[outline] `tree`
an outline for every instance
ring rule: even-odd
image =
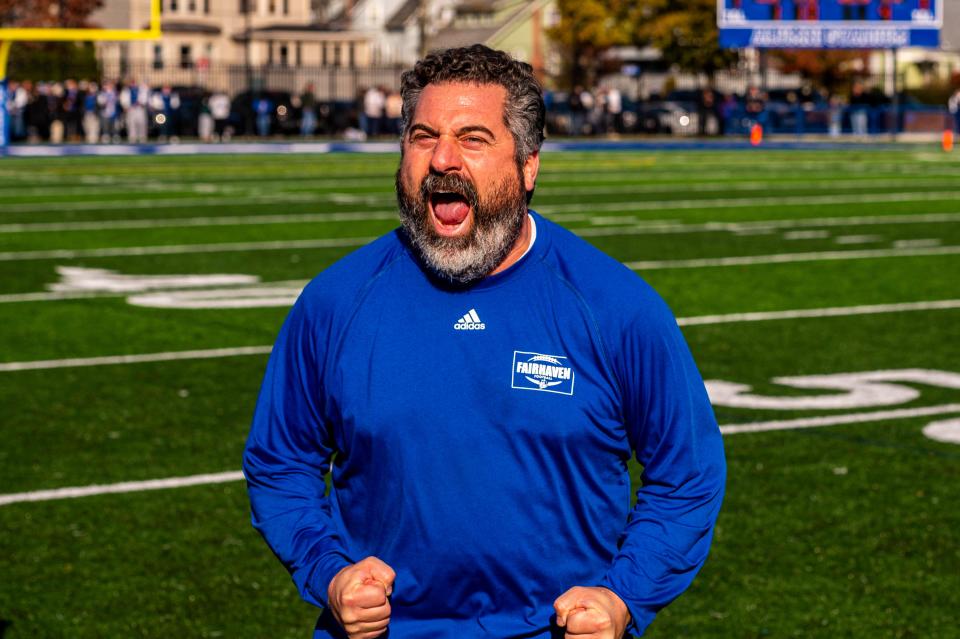
[[[560,24],[547,30],[548,36],[558,43],[564,53],[565,75],[571,88],[579,84],[590,84],[594,79],[604,53],[612,47],[633,44],[641,4],[630,0],[556,0],[560,16]]]
[[[643,19],[638,26],[637,40],[647,42],[660,50],[665,61],[687,71],[702,72],[712,75],[718,70],[730,68],[738,60],[738,51],[720,48],[716,12],[717,0],[638,0]]]
[[[90,77],[96,75],[97,69],[93,45],[87,42],[78,44],[66,42],[17,42],[11,49],[9,64],[9,76],[18,79],[47,80],[62,80],[68,77]],[[93,11],[102,6],[103,0],[0,0],[0,25],[7,27],[81,28],[90,26],[89,17]]]
[[[811,80],[815,84],[827,90],[832,94],[842,90],[849,84],[850,77],[866,68],[866,52],[857,50],[824,49],[820,50],[781,50],[772,52],[772,57],[777,60],[782,70],[788,73],[796,72]]]

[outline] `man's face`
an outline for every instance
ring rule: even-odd
[[[401,220],[413,244],[428,265],[442,275],[455,282],[470,283],[490,274],[503,262],[520,235],[526,215],[526,191],[533,189],[538,168],[538,157],[535,153],[521,166],[517,167],[514,139],[504,123],[505,89],[498,85],[481,85],[461,83],[445,83],[424,87],[402,143],[403,156],[397,176],[397,192]]]

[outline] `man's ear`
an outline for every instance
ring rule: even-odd
[[[530,192],[534,190],[537,176],[539,171],[539,151],[536,151],[528,156],[523,166],[524,187],[526,192]]]

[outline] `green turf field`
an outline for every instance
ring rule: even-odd
[[[544,154],[534,207],[639,271],[672,305],[714,397],[717,418],[725,430],[729,467],[728,492],[710,559],[690,591],[658,616],[647,637],[705,637],[960,637],[960,156],[929,146],[894,150],[609,152]],[[0,638],[89,637],[308,637],[317,612],[300,601],[286,573],[250,526],[245,491],[236,474],[267,351],[298,288],[333,260],[394,226],[393,155],[5,159],[0,162],[0,551]],[[219,474],[195,485],[80,496],[42,491]]]

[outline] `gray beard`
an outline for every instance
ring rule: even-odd
[[[520,236],[527,213],[527,201],[519,169],[517,182],[511,183],[509,174],[501,183],[494,186],[488,198],[481,201],[473,184],[458,174],[428,175],[421,183],[419,193],[411,194],[403,187],[400,170],[397,174],[396,189],[401,222],[411,244],[424,264],[440,278],[459,285],[473,284],[487,276],[502,263]],[[438,235],[430,220],[428,208],[431,193],[444,190],[456,192],[465,197],[473,212],[473,224],[465,236],[449,237]]]

